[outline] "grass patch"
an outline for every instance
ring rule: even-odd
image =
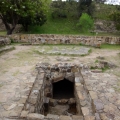
[[[108,67],[104,67],[103,69],[102,67],[102,72],[104,72],[108,70],[109,69],[111,68]]]
[[[116,6],[114,5],[100,4],[101,3],[97,4],[96,5],[96,9],[94,13],[94,18],[97,19],[105,20],[109,20],[111,19],[107,16],[111,13],[110,12],[117,10]]]
[[[78,19],[66,18],[60,18],[52,19],[50,15],[49,15],[47,19],[46,23],[41,26],[31,26],[30,25],[28,34],[59,34],[70,35],[68,34],[75,35],[83,35],[92,36],[96,34],[92,33],[81,33],[80,28],[79,28],[75,25],[78,23]]]
[[[0,35],[3,35],[1,36],[6,35],[6,31],[0,31]]]
[[[99,63],[99,61],[97,60],[95,60],[95,63]]]
[[[101,49],[107,49],[116,50],[120,50],[120,45],[116,45],[106,44],[102,44],[101,47]]]
[[[4,84],[0,84],[0,87],[4,86],[2,85]]]

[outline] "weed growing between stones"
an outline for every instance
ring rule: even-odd
[[[0,87],[4,86],[2,85],[4,84],[0,84]]]

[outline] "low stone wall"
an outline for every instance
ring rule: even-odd
[[[54,35],[48,34],[50,35],[46,34],[14,34],[10,36],[8,36],[0,37],[0,41],[2,41],[8,39],[13,41],[14,42],[26,43],[33,44],[80,44],[93,46],[97,47],[101,47],[99,46],[104,43],[111,44],[120,44],[120,37],[116,37],[102,36],[103,37],[99,36],[88,36],[72,35]]]
[[[24,42],[34,44],[81,44],[94,46],[98,45],[99,47],[99,44],[103,43],[114,44],[120,44],[120,37],[111,37],[103,36],[105,37],[97,36],[87,36],[71,35],[53,35],[37,34],[25,34],[21,35],[13,35],[9,37],[15,42]]]
[[[9,45],[11,42],[10,38],[9,38],[6,36],[0,36],[0,46]]]

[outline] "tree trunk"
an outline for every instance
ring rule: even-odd
[[[24,28],[25,32],[28,32],[28,27],[27,22],[26,24],[22,24],[23,28]]]
[[[8,22],[7,23],[6,16],[2,17],[1,17],[7,31],[7,35],[11,35],[16,26],[16,25],[18,21],[17,19],[16,22],[12,22],[15,24],[11,24],[12,26],[12,28]]]
[[[7,35],[11,35],[14,29],[7,29]]]

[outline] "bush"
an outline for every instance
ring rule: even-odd
[[[80,28],[81,32],[89,32],[89,30],[91,30],[93,28],[94,24],[94,22],[91,16],[90,16],[86,13],[82,13],[82,15],[79,20],[79,23],[76,25]]]

